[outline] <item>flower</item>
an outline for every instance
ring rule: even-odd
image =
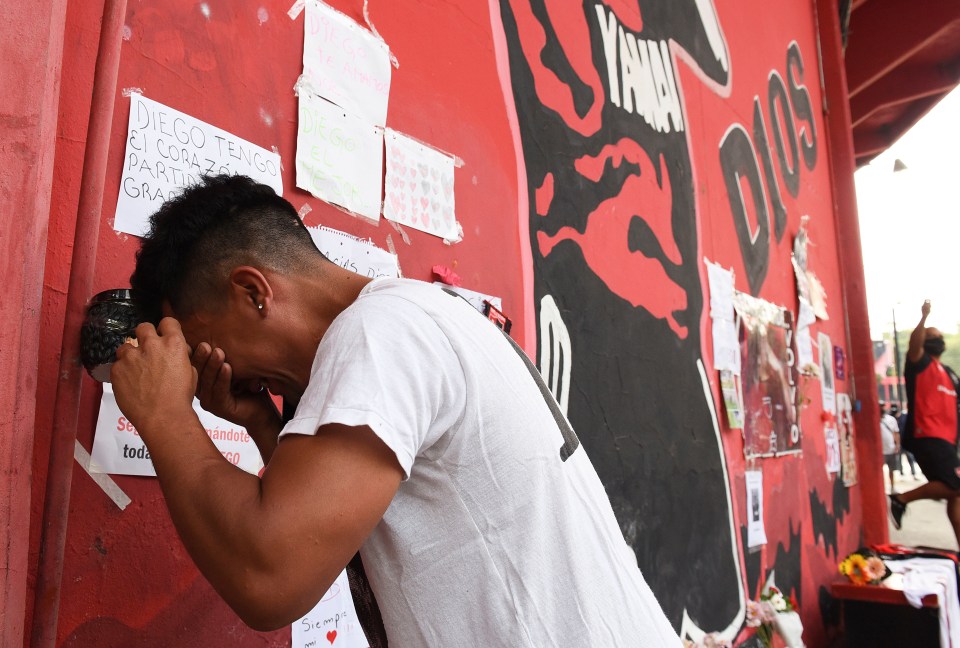
[[[882,559],[870,550],[860,550],[849,555],[837,565],[839,572],[847,577],[854,585],[877,584],[889,575],[889,571]]]
[[[777,587],[769,586],[756,601],[746,601],[746,626],[756,629],[755,635],[763,646],[768,647],[772,645],[773,637],[777,632],[776,625],[778,621],[778,615],[794,612],[798,607],[794,596],[786,597]]]

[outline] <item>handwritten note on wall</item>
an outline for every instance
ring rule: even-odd
[[[371,278],[400,276],[397,256],[376,246],[371,242],[334,229],[320,226],[308,228],[315,245],[329,260],[346,269]]]
[[[117,405],[110,383],[104,383],[91,458],[91,472],[144,476],[155,476],[155,471],[147,448],[136,429],[124,416]],[[261,456],[253,440],[243,428],[211,414],[201,408],[195,399],[193,405],[206,432],[223,456],[233,464],[250,473],[257,474],[263,466]]]
[[[381,203],[383,156],[383,130],[351,115],[340,108],[318,96],[306,86],[299,91],[299,119],[296,161],[296,185],[319,198],[374,221],[379,221]]]
[[[300,619],[292,624],[291,631],[292,648],[317,648],[321,647],[348,648],[368,648],[369,644],[359,623],[350,590],[347,576],[345,570],[338,577],[334,583],[313,609]]]
[[[280,195],[283,191],[280,170],[280,156],[223,130],[133,92],[130,96],[130,111],[124,164],[114,225],[116,230],[141,237],[148,231],[148,218],[166,200],[188,185],[198,182],[202,176],[213,174],[243,174],[270,186]]]
[[[397,223],[451,240],[459,238],[458,227],[455,217],[454,182],[454,162],[453,158],[388,128],[385,135],[387,167],[385,182],[384,217]]]
[[[343,108],[349,113],[381,127],[385,125],[391,77],[391,69],[389,49],[386,44],[347,16],[320,2],[307,2],[305,14],[303,64],[304,72],[319,95]]]

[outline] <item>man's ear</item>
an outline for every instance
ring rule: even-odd
[[[258,269],[251,266],[238,266],[232,270],[229,276],[229,284],[230,298],[236,306],[240,308],[240,312],[248,312],[263,316],[267,314],[272,306],[273,291],[268,278]]]

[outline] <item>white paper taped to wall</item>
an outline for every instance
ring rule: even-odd
[[[142,237],[148,230],[150,217],[164,201],[177,194],[185,187],[198,182],[204,175],[227,174],[243,174],[273,188],[279,196],[283,193],[280,156],[235,135],[136,93],[132,92],[124,163],[114,224],[115,230]]]
[[[389,48],[385,42],[342,13],[320,2],[306,3],[304,30],[303,72],[310,80],[318,95],[372,124],[383,127],[386,123],[388,100],[392,74]]]
[[[453,158],[396,131],[386,128],[385,137],[387,167],[385,181],[384,218],[452,241],[461,237],[455,213],[454,178],[454,162]]]
[[[378,247],[371,242],[331,228],[321,226],[307,228],[316,246],[329,260],[346,269],[371,278],[399,276],[399,267],[396,255]]]
[[[296,185],[319,198],[372,221],[379,221],[381,208],[383,151],[383,130],[348,113],[314,93],[308,83],[299,83],[299,118],[296,160]]]
[[[124,416],[117,404],[110,383],[104,383],[90,464],[90,472],[144,476],[155,476],[155,471],[147,448],[134,426]],[[204,411],[195,398],[193,406],[204,429],[223,456],[230,462],[249,473],[258,474],[263,466],[261,455],[253,440],[243,428]]]

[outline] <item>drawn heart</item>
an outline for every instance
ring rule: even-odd
[[[396,175],[391,176],[391,185],[392,185],[394,189],[398,189],[398,185],[402,185],[403,180]]]
[[[439,202],[435,200],[431,200],[430,205],[433,212],[437,212],[440,206]]]
[[[417,163],[417,166],[419,170],[421,175],[426,176],[424,177],[428,176],[429,171],[429,167],[427,164],[423,163]]]
[[[327,640],[331,644],[333,644],[336,639],[337,635],[337,631],[335,630],[330,630],[326,635]]]
[[[438,194],[440,189],[438,183],[437,185],[436,183],[432,185],[432,190],[435,195]]]
[[[394,169],[399,176],[406,176],[407,168],[402,162],[398,162],[394,164]]]
[[[425,226],[429,227],[430,225],[430,218],[429,213],[425,212],[424,212],[420,214]]]
[[[434,168],[432,169],[431,170],[431,176],[434,180],[435,181],[439,179],[439,173],[438,169]]]
[[[425,211],[429,204],[429,200],[425,197],[421,197],[420,199],[420,203],[422,207]]]
[[[443,186],[443,192],[446,199],[449,200],[451,197],[453,193],[453,187],[451,186],[447,186],[445,183]]]
[[[408,183],[411,191],[412,192],[416,191],[417,183],[413,181],[411,181]]]
[[[412,178],[416,178],[417,170],[412,167],[410,169],[410,177]]]
[[[428,180],[423,180],[421,183],[422,190],[425,195],[429,195],[430,191],[431,185]]]

